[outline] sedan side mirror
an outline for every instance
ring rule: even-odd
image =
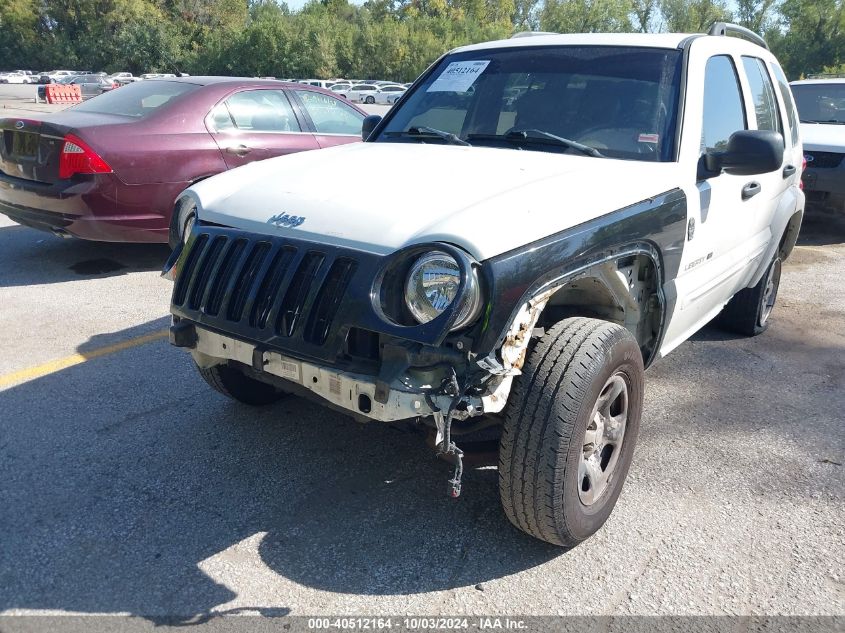
[[[712,175],[724,172],[735,175],[752,175],[770,172],[779,169],[783,162],[784,146],[784,140],[781,134],[773,131],[763,130],[744,130],[733,133],[729,140],[725,151],[712,151],[707,153],[705,157],[706,168]]]
[[[363,119],[362,126],[362,140],[366,141],[371,134],[375,128],[381,121],[382,117],[378,115],[369,115]]]

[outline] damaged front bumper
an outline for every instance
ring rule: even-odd
[[[389,422],[430,415],[434,412],[427,402],[424,391],[430,386],[422,383],[416,391],[389,388],[383,402],[376,399],[377,377],[363,374],[337,370],[286,356],[277,351],[262,349],[253,344],[213,332],[182,321],[171,327],[171,342],[175,345],[188,348],[198,367],[205,368],[231,361],[241,363],[282,388],[305,390],[335,406],[355,415],[378,421]]]

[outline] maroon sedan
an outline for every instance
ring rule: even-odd
[[[167,242],[177,197],[182,190],[205,177],[254,161],[295,152],[360,141],[364,112],[329,92],[310,86],[273,81],[218,77],[191,77],[136,82],[41,119],[0,119],[0,212],[21,224],[61,235],[104,241]]]

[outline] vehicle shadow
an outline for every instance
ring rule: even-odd
[[[845,243],[845,211],[837,213],[811,205],[807,205],[797,243],[802,246],[819,246]]]
[[[286,614],[288,596],[299,585],[348,594],[408,594],[471,586],[526,570],[560,555],[564,551],[533,540],[510,526],[499,507],[495,468],[466,469],[463,498],[454,501],[445,495],[451,466],[435,459],[417,432],[401,426],[362,424],[295,397],[264,409],[238,405],[213,392],[197,375],[189,356],[160,340],[86,362],[0,392],[0,506],[8,510],[0,514],[0,611],[34,609],[89,613],[127,612],[169,624],[203,621],[220,611]],[[160,329],[161,319],[120,332],[102,335],[78,348],[84,354],[105,343]],[[243,581],[239,567],[263,572],[274,598],[271,605],[261,589]]]
[[[169,255],[169,248],[162,244],[113,243],[59,238],[50,234],[18,225],[0,226],[0,287],[24,286],[50,284],[83,279],[111,277],[132,272],[161,270]]]
[[[315,608],[310,591],[363,596],[405,596],[439,592],[486,583],[561,559],[554,573],[579,573],[578,560],[616,571],[617,557],[597,554],[609,544],[649,529],[644,517],[663,510],[676,454],[665,446],[682,443],[688,464],[706,464],[696,480],[675,481],[684,491],[712,488],[711,470],[731,493],[752,485],[776,507],[787,499],[807,499],[811,491],[833,485],[812,468],[842,450],[836,415],[845,405],[845,339],[831,341],[800,330],[802,319],[776,321],[765,336],[725,344],[705,336],[691,341],[650,369],[644,419],[633,474],[620,506],[605,530],[572,553],[541,543],[512,528],[500,510],[494,468],[467,469],[461,500],[445,497],[449,466],[435,459],[416,432],[402,425],[357,424],[318,405],[294,397],[267,408],[249,408],[218,396],[198,376],[188,355],[160,340],[91,360],[0,392],[0,535],[0,611],[51,610],[85,613],[131,613],[161,624],[198,624],[224,613],[258,612],[275,616]],[[164,320],[158,319],[121,332],[100,335],[78,348],[84,355],[101,344],[160,329]],[[737,451],[735,446],[755,443],[754,451]],[[625,504],[624,499],[640,498],[640,505]]]

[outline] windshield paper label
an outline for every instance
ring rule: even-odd
[[[445,69],[429,87],[426,92],[466,92],[478,77],[485,69],[489,63],[489,60],[477,61],[452,62]]]

